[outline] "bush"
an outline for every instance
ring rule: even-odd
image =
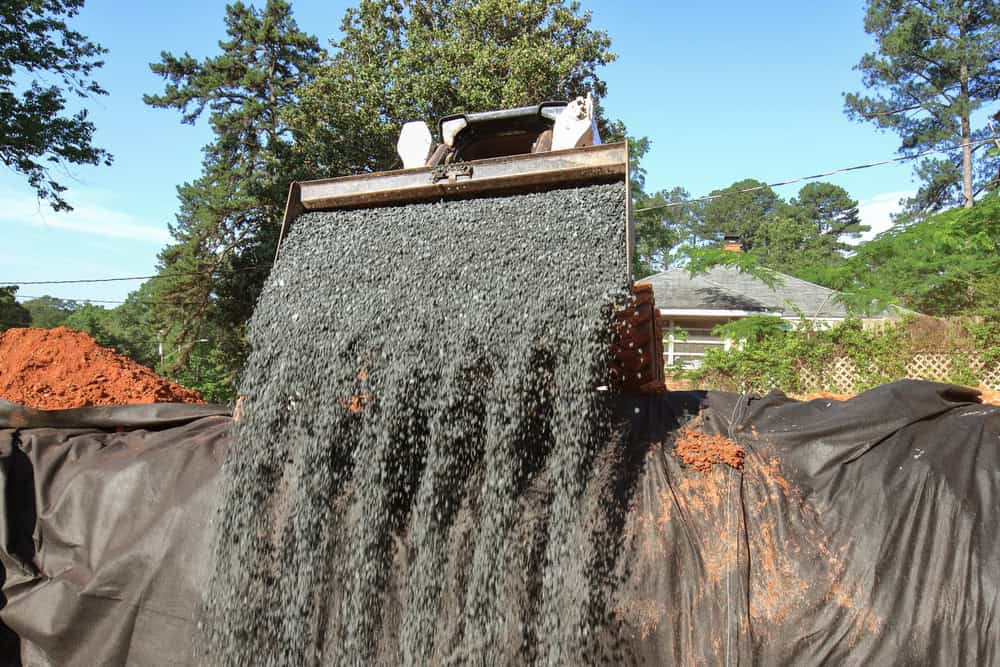
[[[803,387],[804,374],[823,380],[829,376],[829,366],[837,357],[850,359],[856,369],[852,386],[823,385],[821,389],[841,393],[860,392],[907,376],[907,366],[916,352],[944,352],[952,355],[951,371],[947,381],[974,386],[979,383],[971,364],[972,355],[976,356],[990,369],[1000,363],[1000,311],[994,310],[973,318],[946,320],[922,317],[913,317],[887,323],[880,328],[866,329],[858,318],[848,319],[829,329],[802,318],[795,327],[786,321],[774,316],[754,316],[715,327],[712,333],[736,342],[729,350],[715,349],[707,352],[699,368],[682,372],[680,376],[706,387],[745,392],[762,393],[775,389],[791,392],[802,392],[816,387]],[[935,344],[928,349],[928,339]]]

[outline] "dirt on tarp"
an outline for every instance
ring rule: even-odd
[[[742,470],[745,454],[744,448],[728,438],[718,434],[710,435],[690,427],[684,429],[680,434],[676,442],[674,452],[684,465],[688,466],[700,472],[709,472],[714,464],[724,464],[738,470]]]
[[[202,397],[197,392],[182,387],[159,376],[150,369],[101,346],[87,334],[60,327],[55,329],[17,328],[0,332],[0,399],[39,409],[64,409],[80,407],[169,402],[202,403]]]

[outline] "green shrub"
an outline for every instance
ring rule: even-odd
[[[804,371],[821,380],[823,390],[845,393],[859,392],[907,377],[907,366],[916,352],[938,352],[952,355],[950,376],[942,379],[957,384],[976,385],[980,382],[971,362],[974,354],[988,369],[1000,364],[1000,311],[993,310],[976,317],[946,321],[912,317],[888,323],[879,328],[866,329],[860,319],[850,318],[829,329],[803,318],[795,326],[775,316],[754,316],[715,327],[713,333],[735,342],[729,350],[714,349],[707,352],[699,368],[683,371],[680,375],[701,385],[720,389],[759,393],[780,389],[787,392],[800,392],[816,388],[802,386]],[[847,358],[853,362],[855,372],[851,386],[837,386],[829,380],[829,366],[836,358]],[[933,332],[933,346],[927,346],[928,332]]]

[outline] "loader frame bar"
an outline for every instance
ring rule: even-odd
[[[511,194],[624,181],[628,187],[629,179],[627,143],[622,142],[558,151],[500,157],[446,165],[455,168],[423,167],[328,179],[292,183],[282,223],[281,240],[285,238],[296,218],[307,211],[314,211],[396,205],[440,200]],[[626,238],[628,272],[631,276],[634,233],[629,196],[626,200]]]

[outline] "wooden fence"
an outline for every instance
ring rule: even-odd
[[[993,389],[1000,390],[1000,364],[995,364],[988,368],[979,356],[974,354],[930,353],[916,353],[906,365],[906,377],[910,378],[946,382],[953,381],[956,374],[965,367],[974,375],[980,385]],[[853,393],[859,390],[857,383],[858,370],[853,359],[841,357],[834,360],[823,369],[822,373],[816,373],[806,369],[801,372],[800,380],[805,391],[815,392],[824,391],[836,393]]]

